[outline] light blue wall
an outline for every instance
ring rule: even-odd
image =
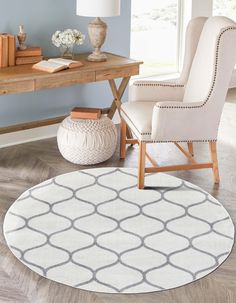
[[[86,43],[78,48],[77,52],[86,52],[91,50],[87,34],[87,24],[91,18],[87,18],[76,16],[76,0],[1,0],[0,19],[0,32],[7,32],[17,34],[19,24],[24,24],[28,37],[28,44],[35,45],[40,45],[43,49],[45,56],[54,56],[59,54],[57,48],[52,45],[51,40],[51,36],[57,29],[74,28],[80,29],[86,36]],[[107,82],[101,82],[96,84],[81,85],[68,88],[64,88],[24,94],[4,96],[0,96],[0,126],[4,126],[67,114],[74,105],[87,106],[105,107],[109,106],[112,98]],[[130,0],[121,0],[121,17],[106,18],[109,30],[107,39],[103,49],[106,51],[112,52],[129,57],[130,41]]]

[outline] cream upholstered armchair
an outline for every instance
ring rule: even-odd
[[[131,89],[131,102],[121,104],[121,158],[125,159],[126,149],[126,144],[139,144],[138,186],[141,190],[144,186],[144,179],[145,173],[209,168],[213,169],[215,183],[219,183],[219,175],[216,148],[217,134],[223,107],[232,73],[236,60],[236,23],[225,17],[213,17],[209,18],[197,18],[192,20],[187,28],[185,57],[183,71],[179,79],[175,82],[159,82],[148,80],[134,82]],[[162,143],[165,142],[173,142],[190,160],[190,164],[160,167],[150,157],[146,152],[146,143]],[[212,161],[205,163],[197,163],[193,157],[193,142],[209,142]],[[126,139],[127,125],[137,139]],[[146,155],[154,167],[145,168]],[[180,142],[188,142],[188,151],[182,148]]]

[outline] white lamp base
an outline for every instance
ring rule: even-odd
[[[107,61],[107,56],[103,53],[100,52],[100,53],[93,52],[93,53],[89,55],[87,59],[88,61],[97,62],[102,62]]]
[[[96,19],[89,23],[88,30],[91,43],[95,49],[93,53],[87,57],[88,61],[98,62],[102,62],[107,60],[107,56],[103,53],[100,51],[101,47],[104,43],[106,38],[107,28],[107,24],[100,19],[101,18],[96,18]]]

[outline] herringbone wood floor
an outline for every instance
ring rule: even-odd
[[[2,232],[2,224],[5,214],[10,206],[21,193],[30,187],[54,176],[83,168],[69,163],[61,157],[57,148],[56,139],[53,138],[6,148],[0,150],[0,218],[1,224],[0,239],[1,243],[0,250],[0,302],[35,303],[127,303],[213,303],[236,303],[236,247],[224,264],[216,271],[210,275],[196,282],[189,285],[168,291],[139,295],[116,295],[100,294],[78,290],[53,282],[41,277],[24,266],[13,256],[7,247]],[[236,223],[236,103],[227,103],[224,111],[219,138],[219,158],[221,173],[221,186],[214,186],[211,171],[199,171],[172,173],[203,188],[222,202]],[[160,164],[170,163],[171,160],[178,161],[184,160],[173,145],[150,146],[150,154],[158,156]],[[129,148],[127,158],[124,162],[120,161],[118,150],[113,158],[99,166],[116,166],[137,167],[137,148]],[[208,158],[208,147],[204,144],[195,144],[195,149],[199,159]],[[236,91],[231,91],[228,97],[231,101],[236,98]]]

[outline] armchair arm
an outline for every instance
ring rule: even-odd
[[[216,140],[218,128],[217,123],[217,119],[210,115],[207,109],[208,105],[203,102],[180,103],[178,102],[160,102],[155,105],[153,110],[152,123],[152,140],[159,141],[171,142],[180,141],[195,141]],[[216,123],[213,123],[215,119]]]
[[[129,101],[157,101],[155,102],[162,101],[181,101],[183,100],[184,92],[184,85],[176,82],[165,82],[151,81],[144,80],[142,81],[136,81],[132,84],[130,88],[130,92]]]

